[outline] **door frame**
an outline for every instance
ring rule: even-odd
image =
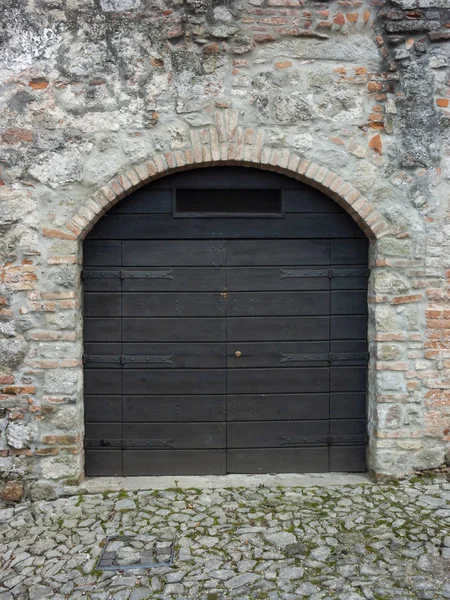
[[[369,437],[367,463],[369,471],[374,473],[383,472],[383,465],[378,458],[385,445],[378,438],[377,394],[379,375],[376,366],[377,344],[383,339],[378,334],[375,316],[376,300],[376,273],[381,265],[377,260],[379,253],[378,242],[382,237],[396,235],[388,222],[353,185],[328,168],[301,157],[295,151],[271,149],[264,144],[265,130],[248,129],[241,132],[241,138],[237,139],[238,132],[234,129],[224,130],[213,126],[207,130],[208,141],[202,145],[197,130],[192,130],[191,143],[182,151],[169,151],[154,155],[151,160],[127,170],[96,191],[60,230],[46,230],[47,237],[69,240],[75,244],[77,258],[76,263],[80,276],[82,265],[82,241],[93,226],[109,209],[131,192],[157,179],[180,170],[229,165],[275,171],[303,182],[319,190],[334,200],[349,213],[370,240],[369,265],[370,273],[368,291],[369,318],[368,339],[370,358],[368,366],[368,433]],[[73,432],[78,450],[73,453],[73,459],[65,472],[71,481],[81,481],[84,477],[84,422],[83,411],[79,410]],[[83,367],[80,359],[74,369],[76,374],[77,404],[83,407]],[[82,311],[80,307],[73,341],[78,344],[80,357],[83,351]],[[78,284],[72,296],[78,306],[82,305],[82,280],[78,277]],[[215,138],[223,142],[215,145]],[[251,143],[244,144],[244,139]]]

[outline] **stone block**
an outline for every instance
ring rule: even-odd
[[[3,501],[8,502],[18,502],[23,499],[24,491],[24,487],[22,483],[18,481],[7,481],[2,491],[0,496]]]
[[[42,475],[46,479],[76,478],[81,473],[81,467],[80,456],[61,455],[56,457],[46,457],[41,460]]]

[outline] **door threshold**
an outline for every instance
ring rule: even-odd
[[[70,493],[87,493],[94,494],[106,492],[156,490],[175,489],[173,488],[188,489],[196,488],[204,490],[213,489],[236,488],[243,487],[248,488],[261,486],[266,487],[298,487],[358,485],[373,483],[367,473],[320,473],[292,474],[284,473],[282,474],[239,474],[188,476],[144,476],[122,477],[96,477],[86,478],[75,488],[70,488]]]

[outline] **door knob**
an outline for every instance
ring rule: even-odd
[[[236,351],[235,354],[236,358],[238,358],[242,356],[242,352],[240,351]]]

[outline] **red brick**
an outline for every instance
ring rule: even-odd
[[[333,18],[333,23],[339,26],[341,26],[345,24],[345,17],[343,13],[342,12],[338,12]]]
[[[36,455],[41,456],[55,456],[59,454],[59,448],[42,448],[37,450],[36,451]]]
[[[55,238],[71,240],[75,240],[78,238],[72,234],[62,231],[61,230],[44,228],[43,233],[44,237]]]
[[[371,81],[369,81],[368,84],[368,90],[371,91],[381,91],[383,87],[383,84],[379,82]]]
[[[3,394],[11,396],[12,395],[30,394],[34,394],[36,391],[36,387],[34,386],[5,386],[0,390]]]
[[[48,87],[49,83],[47,80],[43,79],[35,79],[30,81],[28,85],[34,90],[45,89]]]
[[[382,143],[381,136],[378,134],[374,135],[369,142],[369,147],[376,151],[377,153],[381,155],[382,153]]]
[[[257,43],[263,43],[273,41],[275,41],[276,38],[272,35],[267,33],[259,33],[254,35],[254,41]]]
[[[8,144],[29,143],[33,141],[33,135],[31,131],[24,129],[14,127],[6,129],[3,133],[2,136],[3,141]]]
[[[69,264],[76,264],[77,260],[76,256],[71,255],[69,256],[58,256],[52,257],[48,259],[48,264],[52,265]]]
[[[76,444],[78,440],[77,436],[69,435],[47,435],[42,438],[42,442],[49,445],[58,444],[62,445],[69,444]]]
[[[401,304],[417,302],[421,301],[424,297],[420,294],[416,295],[400,296],[393,298],[391,302],[393,304]]]
[[[406,371],[409,367],[408,363],[404,362],[377,362],[376,367],[377,370],[382,371]]]

